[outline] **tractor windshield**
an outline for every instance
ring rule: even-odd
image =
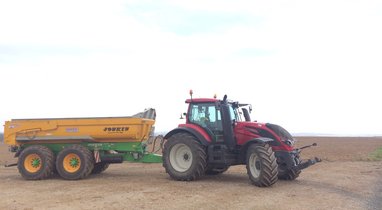
[[[239,107],[236,103],[232,103],[234,104],[231,104],[230,109],[231,119],[234,120],[239,121],[237,122],[245,121],[245,116],[244,118],[243,113],[241,107]]]
[[[231,118],[232,120],[241,121],[242,121],[239,113],[237,108],[234,108],[232,105],[230,106],[229,107]]]
[[[213,126],[220,127],[222,127],[217,125],[221,124],[221,115],[220,110],[217,110],[215,104],[213,103],[200,103],[196,104],[192,104],[190,107],[189,112],[189,119],[188,117],[189,122],[200,125],[203,127],[208,127]]]
[[[250,118],[250,113],[252,109],[252,106],[249,104],[240,104],[237,102],[232,102],[230,105],[231,109],[230,108],[231,115],[231,119],[235,120],[239,122],[244,121],[251,121]]]
[[[223,141],[223,127],[222,123],[221,112],[220,110],[216,108],[216,104],[214,103],[197,103],[195,104],[191,104],[189,108],[188,118],[188,122],[194,124],[201,126],[211,137],[217,141]]]

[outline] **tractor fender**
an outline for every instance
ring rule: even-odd
[[[258,137],[260,138],[255,138],[248,141],[242,146],[243,150],[244,148],[248,148],[251,144],[261,144],[268,143],[274,141],[274,139],[263,137]]]
[[[173,135],[179,133],[188,133],[196,137],[196,138],[202,145],[207,146],[210,144],[210,140],[209,142],[204,136],[194,129],[187,127],[180,127],[176,128],[167,133],[164,137],[164,139],[168,139],[169,138]]]
[[[240,159],[242,163],[245,163],[246,159],[247,149],[248,149],[250,145],[255,144],[266,144],[270,142],[274,141],[274,139],[263,137],[258,137],[260,138],[255,138],[248,141],[241,147],[240,155]]]

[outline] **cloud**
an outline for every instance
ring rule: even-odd
[[[239,13],[230,13],[219,11],[206,11],[199,9],[189,9],[175,4],[152,1],[149,4],[145,1],[140,1],[133,4],[128,4],[126,7],[126,14],[134,17],[138,20],[152,27],[158,27],[164,30],[175,33],[179,35],[189,35],[201,33],[215,33],[223,31],[226,29],[236,25],[242,25],[259,22],[260,20],[250,15]]]
[[[133,114],[149,106],[158,108],[158,129],[167,130],[177,125],[178,114],[185,111],[184,101],[190,88],[194,88],[195,96],[208,97],[216,93],[221,97],[227,93],[231,98],[253,103],[256,119],[284,124],[293,131],[304,132],[366,132],[380,133],[378,125],[381,114],[378,110],[382,107],[381,101],[377,96],[382,88],[379,80],[382,52],[382,30],[379,26],[382,19],[381,1],[321,1],[317,2],[297,1],[241,1],[234,1],[81,1],[4,1],[0,3],[0,69],[3,80],[0,84],[0,94],[10,102],[0,104],[0,117],[9,119],[16,117],[96,116]],[[355,122],[368,121],[368,126],[357,126]]]

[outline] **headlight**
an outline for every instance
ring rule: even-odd
[[[295,140],[293,139],[286,139],[288,140],[284,140],[284,143],[288,145],[289,146],[293,146],[295,144]]]

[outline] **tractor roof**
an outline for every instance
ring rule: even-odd
[[[209,103],[214,102],[212,103],[219,101],[218,99],[212,98],[195,98],[191,99],[188,99],[184,102],[187,103]]]

